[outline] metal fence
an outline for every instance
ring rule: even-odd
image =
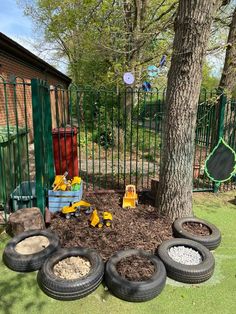
[[[78,154],[79,174],[84,180],[86,189],[93,190],[102,188],[107,189],[123,189],[126,184],[135,184],[138,189],[150,189],[152,176],[158,179],[161,159],[162,130],[165,117],[164,113],[165,105],[165,92],[155,89],[150,92],[128,88],[120,92],[103,89],[96,91],[90,88],[83,88],[72,85],[69,90],[65,90],[60,86],[56,86],[50,89],[46,83],[38,80],[26,81],[19,79],[9,82],[1,78],[0,83],[0,206],[8,211],[8,207],[16,209],[26,204],[30,206],[34,205],[37,197],[37,204],[43,210],[47,204],[46,191],[51,185],[54,174],[51,128],[64,128],[74,126],[78,130],[76,150]],[[232,100],[227,101],[225,95],[214,92],[202,91],[199,100],[197,120],[193,174],[193,190],[198,191],[214,191],[214,186],[204,173],[204,165],[206,158],[217,140],[221,135],[236,150],[236,102]],[[222,185],[223,189],[233,189],[236,184],[232,181]],[[67,144],[65,131],[65,150],[68,149]],[[61,157],[60,163],[64,162]]]
[[[123,189],[126,184],[135,184],[138,189],[150,189],[151,177],[159,178],[159,172],[161,157],[162,130],[165,117],[165,91],[154,90],[147,93],[142,90],[129,88],[118,93],[114,91],[85,89],[72,86],[70,93],[71,119],[70,123],[78,127],[79,166],[80,172],[86,183],[87,188],[101,188]],[[210,92],[202,90],[199,99],[197,118],[193,172],[193,191],[214,191],[214,185],[205,174],[204,169],[205,160],[216,143],[219,137],[225,135],[230,124],[231,134],[235,134],[235,111],[231,110],[236,105],[233,101],[226,102],[225,96],[215,90]],[[234,183],[229,182],[221,186],[225,188],[234,188]],[[231,136],[232,147],[236,149],[235,139]],[[219,123],[220,118],[224,123]]]
[[[30,206],[36,205],[35,201],[33,182],[35,178],[34,146],[32,142],[33,134],[31,95],[31,83],[17,77],[14,81],[9,82],[0,77],[0,208],[5,208],[5,216],[8,211],[8,207],[16,209],[20,208],[26,203]],[[27,198],[23,197],[27,194]]]
[[[100,188],[123,189],[126,184],[134,184],[139,188],[148,188],[150,185],[150,179],[158,174],[160,161],[161,130],[162,126],[163,114],[164,94],[156,90],[150,93],[146,93],[141,90],[136,90],[128,89],[118,94],[114,91],[99,90],[99,91],[77,89],[75,87],[71,89],[71,106],[72,114],[70,123],[78,127],[78,154],[80,175],[84,178],[87,188]]]

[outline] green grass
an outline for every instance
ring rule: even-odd
[[[229,314],[236,313],[236,299],[235,297],[236,285],[236,206],[228,202],[234,199],[235,191],[218,195],[210,194],[194,194],[194,207],[195,215],[205,219],[217,225],[222,233],[222,245],[213,253],[216,261],[216,267],[213,277],[205,283],[197,285],[190,285],[178,283],[168,279],[166,287],[160,295],[154,299],[150,301],[142,303],[131,303],[120,300],[112,295],[101,285],[97,290],[87,297],[80,300],[67,302],[57,301],[50,298],[43,294],[36,284],[36,272],[26,274],[22,274],[11,271],[0,261],[0,313],[9,314],[22,314],[26,313],[33,314],[65,313],[76,314],[74,313],[91,314],[102,313],[107,314],[120,313],[137,314],[141,313],[150,314],[158,313],[163,314],[185,314],[189,313],[193,314],[197,313],[202,314]],[[1,235],[0,251],[2,252],[8,237]]]

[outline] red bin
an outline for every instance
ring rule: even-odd
[[[67,128],[56,128],[52,130],[53,140],[54,160],[56,175],[62,175],[66,170],[68,173],[68,177],[71,178],[79,175],[78,163],[77,144],[77,128],[65,127]]]

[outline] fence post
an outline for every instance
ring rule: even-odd
[[[52,126],[51,113],[50,96],[50,92],[49,87],[46,82],[36,79],[31,79],[32,95],[32,104],[33,118],[34,140],[35,167],[36,175],[36,189],[37,207],[39,207],[43,215],[45,210],[45,188],[50,185],[51,185],[54,175],[53,149],[52,148]]]
[[[54,168],[53,146],[52,137],[52,119],[51,110],[50,91],[50,87],[46,84],[45,83],[44,96],[45,100],[44,102],[44,106],[43,111],[44,109],[44,121],[41,121],[42,125],[44,122],[44,130],[43,139],[45,154],[45,158],[44,162],[47,169],[48,180],[46,183],[44,179],[44,185],[45,183],[50,186],[51,186],[55,175]]]
[[[35,160],[36,182],[36,189],[37,207],[39,207],[43,215],[44,214],[45,204],[44,186],[43,181],[43,154],[42,135],[43,137],[42,122],[42,112],[41,108],[42,104],[40,101],[40,81],[37,79],[31,79],[32,97],[32,106],[33,118],[34,140],[34,150]]]
[[[224,127],[225,109],[227,101],[227,97],[223,90],[221,89],[220,88],[220,92],[219,109],[218,121],[217,136],[217,143],[222,136],[223,138],[224,132]],[[217,193],[219,189],[221,183],[215,182],[214,183],[213,189],[214,193]]]

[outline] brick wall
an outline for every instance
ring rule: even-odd
[[[30,138],[33,139],[32,109],[31,91],[31,87],[28,85],[32,78],[38,78],[47,81],[49,85],[61,85],[66,87],[66,82],[61,79],[30,66],[19,60],[14,59],[13,57],[0,54],[0,122],[0,126],[4,126],[7,125],[7,120],[9,125],[13,126],[17,124],[21,127],[26,127],[26,123],[30,132]],[[54,128],[56,125],[55,98],[53,93],[51,93],[51,100],[53,117],[52,121]],[[17,84],[9,84],[14,77],[18,77],[16,80]],[[4,87],[3,78],[7,83]]]

